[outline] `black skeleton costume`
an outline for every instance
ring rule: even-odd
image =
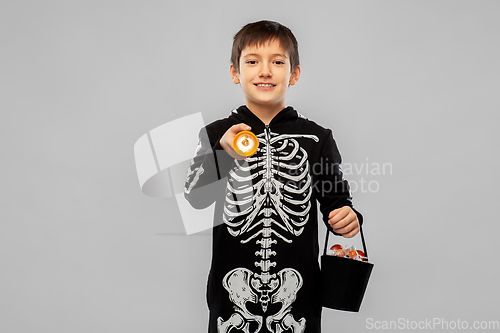
[[[343,179],[340,167],[341,158],[331,132],[306,118],[290,107],[281,110],[267,126],[245,106],[240,106],[227,118],[213,122],[200,132],[200,140],[189,170],[185,186],[185,196],[194,208],[205,208],[215,202],[212,259],[207,288],[207,301],[210,312],[209,332],[267,332],[320,333],[321,307],[319,299],[319,283],[317,201],[327,227],[328,214],[333,210],[346,205],[352,207],[351,197],[347,181]],[[259,140],[258,152],[244,160],[234,160],[220,146],[219,140],[231,125],[246,123]],[[360,223],[363,217],[357,212]]]

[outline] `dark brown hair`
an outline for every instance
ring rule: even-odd
[[[291,71],[295,70],[299,64],[298,42],[290,29],[277,22],[265,20],[251,23],[246,25],[234,35],[231,57],[230,61],[238,72],[239,73],[240,58],[242,50],[247,46],[254,47],[254,46],[258,47],[272,40],[277,40],[283,49],[287,52],[290,59]]]

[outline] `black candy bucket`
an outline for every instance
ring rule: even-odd
[[[324,252],[321,258],[321,298],[322,306],[327,308],[346,311],[358,312],[362,302],[374,264],[365,261],[360,261],[352,259],[327,255],[326,252],[328,241],[329,232],[327,229]],[[360,232],[365,255],[368,261],[368,256],[361,226],[360,227]]]

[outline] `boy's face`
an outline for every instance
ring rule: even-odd
[[[246,103],[250,110],[257,109],[263,109],[271,111],[279,111],[285,107],[285,99],[288,85],[294,85],[297,81],[300,75],[300,67],[291,72],[289,55],[280,45],[278,41],[271,41],[258,47],[253,47],[247,46],[241,51],[239,74],[232,64],[230,68],[232,79],[235,84],[240,83],[245,97]]]

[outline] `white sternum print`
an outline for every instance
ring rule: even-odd
[[[271,247],[279,241],[293,243],[293,238],[301,235],[308,220],[311,206],[310,200],[312,192],[307,152],[298,143],[297,138],[307,138],[319,142],[318,137],[314,135],[296,134],[275,134],[267,126],[265,132],[258,135],[259,147],[255,155],[246,159],[242,162],[236,161],[235,169],[231,170],[227,188],[223,219],[231,236],[241,238],[240,243],[245,244],[253,240],[260,245],[260,250],[254,253],[258,258],[254,266],[260,268],[260,272],[253,272],[247,268],[237,268],[227,273],[224,279],[224,286],[230,295],[241,294],[240,290],[253,290],[261,295],[258,299],[263,311],[267,311],[269,303],[282,303],[282,307],[277,313],[266,318],[266,327],[273,332],[280,332],[290,329],[294,332],[302,332],[305,328],[305,318],[296,322],[290,311],[298,291],[302,286],[302,278],[299,272],[292,268],[285,268],[276,273],[271,274],[271,269],[278,264],[270,259],[277,254]],[[244,332],[249,332],[249,320],[259,323],[256,333],[262,327],[262,316],[252,315],[241,301],[237,302],[233,295],[229,297],[235,305],[236,312],[226,321],[219,317],[219,332],[228,332],[234,327],[244,327]],[[237,279],[234,275],[242,276],[243,272],[251,272],[248,279]],[[250,297],[243,300],[257,303],[256,299]],[[239,284],[230,284],[225,281],[238,281]],[[271,326],[275,324],[276,330]]]

